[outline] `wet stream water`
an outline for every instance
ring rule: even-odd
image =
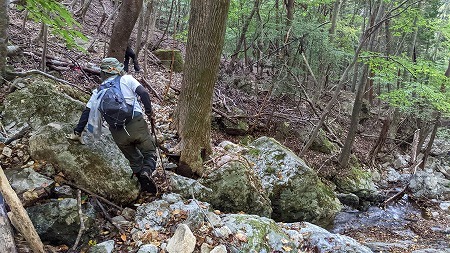
[[[412,252],[417,249],[433,249],[436,251],[422,251],[425,252],[450,252],[450,224],[428,217],[429,214],[425,214],[423,210],[409,201],[406,195],[401,200],[384,208],[373,206],[366,211],[361,211],[350,209],[345,209],[336,216],[334,227],[329,231],[336,233],[347,235],[361,242],[365,245],[369,247],[375,252]]]

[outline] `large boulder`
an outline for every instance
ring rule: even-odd
[[[41,80],[34,78],[25,87],[10,94],[4,100],[4,124],[11,133],[18,132],[25,127],[29,127],[31,132],[29,142],[29,152],[34,160],[45,160],[55,166],[67,179],[72,181],[76,184],[118,203],[129,203],[138,197],[139,189],[137,180],[129,178],[132,172],[127,161],[115,144],[106,130],[103,138],[95,142],[91,141],[84,145],[67,140],[65,135],[72,132],[84,107],[84,103],[74,99],[61,91],[70,89],[72,94],[77,92],[67,86],[58,86],[47,80]]]
[[[271,217],[272,211],[271,202],[261,184],[261,179],[256,174],[252,166],[242,158],[230,156],[227,155],[222,157],[220,167],[215,169],[208,173],[199,180],[200,183],[213,190],[206,200],[216,208],[228,212],[243,212],[251,214],[256,214],[260,216]]]
[[[153,52],[154,55],[160,59],[163,64],[164,65],[168,68],[173,70],[175,72],[182,72],[183,70],[184,63],[183,62],[183,57],[180,50],[166,49],[158,49]]]
[[[307,166],[303,160],[302,160],[291,151],[272,138],[265,137],[261,137],[249,144],[249,149],[246,155],[247,159],[255,164],[257,174],[262,180],[262,185],[267,192],[272,204],[273,211],[272,218],[280,221],[287,222],[306,221],[325,226],[331,224],[335,216],[341,209],[341,205],[332,189],[328,186],[321,182],[316,172]]]
[[[419,170],[413,175],[411,179],[408,187],[410,192],[412,196],[416,198],[435,199],[446,200],[450,200],[450,180],[446,179],[443,173],[437,172],[430,168],[426,168],[425,170]]]
[[[361,168],[361,166],[357,160],[356,157],[352,156],[349,164],[349,168],[341,173],[337,173],[331,180],[336,186],[338,191],[346,194],[351,193],[359,197],[360,207],[366,207],[371,202],[377,201],[379,197],[378,191],[376,186],[373,182],[371,173]]]
[[[226,252],[305,252],[309,249],[315,249],[319,252],[336,252],[340,253],[351,252],[372,252],[364,246],[349,237],[330,233],[323,229],[307,222],[287,223],[278,223],[271,219],[249,214],[224,214],[217,211],[213,211],[208,203],[198,201],[194,199],[183,199],[180,195],[173,193],[169,194],[163,194],[161,199],[139,206],[136,211],[135,221],[136,225],[132,232],[132,239],[137,245],[152,238],[161,236],[166,238],[165,243],[172,237],[177,224],[184,224],[196,235],[197,239],[203,240],[211,245],[215,242],[226,242]],[[160,249],[169,250],[163,246],[168,244],[163,243]],[[209,248],[205,244],[201,248]],[[210,252],[210,250],[200,252]]]
[[[26,209],[29,216],[35,227],[37,232],[42,240],[51,242],[56,245],[60,244],[73,245],[77,237],[80,227],[80,221],[77,200],[70,198],[59,200],[51,200],[50,202],[40,205],[33,206]],[[82,239],[84,241],[89,239],[94,236],[100,230],[95,225],[96,214],[93,206],[88,203],[82,206],[82,215],[85,228]]]

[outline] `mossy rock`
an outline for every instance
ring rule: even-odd
[[[153,52],[153,54],[158,57],[166,67],[171,68],[172,68],[174,72],[182,72],[184,64],[182,55],[180,50],[166,49],[159,49]],[[173,66],[171,66],[172,64],[172,58],[173,60]]]
[[[336,148],[334,144],[331,142],[329,140],[326,136],[325,132],[322,130],[320,130],[317,136],[314,140],[310,147],[311,150],[319,151],[319,152],[327,154],[331,154]]]
[[[350,160],[348,169],[339,174],[332,180],[336,185],[338,190],[343,193],[352,193],[361,198],[367,200],[375,200],[377,197],[377,190],[375,184],[373,183],[371,173],[361,168],[361,165],[355,156],[352,156]]]

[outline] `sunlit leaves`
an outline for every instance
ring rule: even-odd
[[[81,50],[84,50],[76,44],[76,39],[79,38],[86,41],[87,39],[82,33],[77,30],[75,30],[82,26],[73,18],[71,13],[60,3],[53,0],[26,0],[24,8],[28,10],[28,14],[31,19],[36,22],[41,22],[47,25],[50,29],[52,33],[59,37],[63,39],[68,47],[76,47]]]
[[[445,67],[419,58],[417,62],[411,62],[407,57],[388,57],[371,53],[365,53],[363,59],[369,65],[372,72],[374,72],[374,80],[383,86],[386,92],[387,84],[398,89],[392,91],[383,93],[380,98],[388,102],[393,106],[397,107],[406,112],[411,113],[419,117],[428,117],[431,110],[439,111],[445,114],[450,113],[450,104],[449,79],[444,75],[445,71]],[[396,87],[398,83],[401,87]]]

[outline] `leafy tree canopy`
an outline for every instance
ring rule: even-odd
[[[75,47],[83,51],[85,50],[76,44],[76,38],[79,38],[87,42],[87,38],[79,31],[76,29],[82,26],[75,20],[70,12],[60,3],[53,0],[26,0],[24,5],[19,7],[26,9],[30,18],[36,22],[42,22],[50,28],[52,33],[61,38],[65,41],[66,45],[70,48]]]

